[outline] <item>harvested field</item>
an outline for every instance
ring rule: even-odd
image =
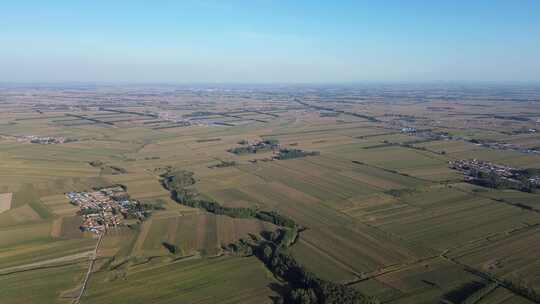
[[[0,193],[0,213],[4,212],[10,209],[11,208],[12,194],[13,193]]]

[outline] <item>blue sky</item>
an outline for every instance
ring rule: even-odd
[[[118,0],[50,1],[0,0],[0,82],[53,82],[68,81],[189,83],[194,82],[240,82],[244,83],[414,81],[540,81],[540,0],[503,1],[417,1],[391,1],[249,0],[124,1]]]

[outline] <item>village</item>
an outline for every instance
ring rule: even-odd
[[[17,136],[17,141],[22,142],[27,142],[35,144],[45,144],[43,145],[52,144],[61,144],[65,143],[69,141],[64,137],[51,137],[49,136],[43,137],[32,135],[28,135],[26,136]]]
[[[105,188],[91,192],[70,192],[66,194],[72,204],[78,206],[80,209],[78,213],[83,219],[80,229],[98,234],[102,233],[109,229],[115,228],[123,224],[123,220],[131,218],[143,220],[150,214],[145,210],[145,206],[139,202],[130,198],[122,187],[118,186],[116,187]]]
[[[497,164],[487,161],[474,159],[470,160],[462,160],[450,161],[449,164],[450,168],[457,170],[463,173],[466,181],[473,181],[486,176],[493,175],[498,178],[517,183],[528,183],[534,187],[540,187],[540,171],[533,169],[520,169],[504,165]]]

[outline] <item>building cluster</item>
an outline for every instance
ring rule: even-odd
[[[465,175],[466,180],[475,180],[479,174],[494,174],[500,178],[515,181],[520,181],[527,180],[531,185],[540,186],[540,175],[531,176],[526,174],[524,170],[508,166],[497,164],[491,162],[474,159],[470,160],[458,160],[449,162],[450,168],[460,171]]]
[[[62,144],[68,141],[65,137],[43,137],[32,135],[28,135],[26,136],[17,136],[17,141],[24,142],[28,142],[36,144]]]
[[[495,173],[501,177],[510,178],[514,177],[514,168],[502,165],[495,164],[487,161],[474,159],[470,160],[458,160],[449,162],[451,168],[463,172],[465,176],[470,177],[474,176],[478,172],[491,173]]]
[[[417,131],[417,129],[413,127],[405,127],[401,129],[401,132],[404,133],[416,133]]]
[[[76,205],[80,208],[79,212],[83,219],[80,229],[84,231],[89,231],[98,234],[103,232],[108,229],[117,227],[122,224],[123,219],[130,217],[142,219],[146,216],[144,209],[138,201],[129,199],[128,195],[122,187],[110,187],[91,192],[70,192],[66,194],[72,204]]]

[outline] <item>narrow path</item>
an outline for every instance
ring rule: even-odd
[[[96,246],[93,252],[90,256],[90,263],[82,285],[80,291],[79,295],[74,299],[73,304],[79,304],[81,299],[84,294],[86,288],[96,260],[99,247],[102,241],[102,239],[106,232],[104,232],[99,235],[99,238],[96,244]]]

